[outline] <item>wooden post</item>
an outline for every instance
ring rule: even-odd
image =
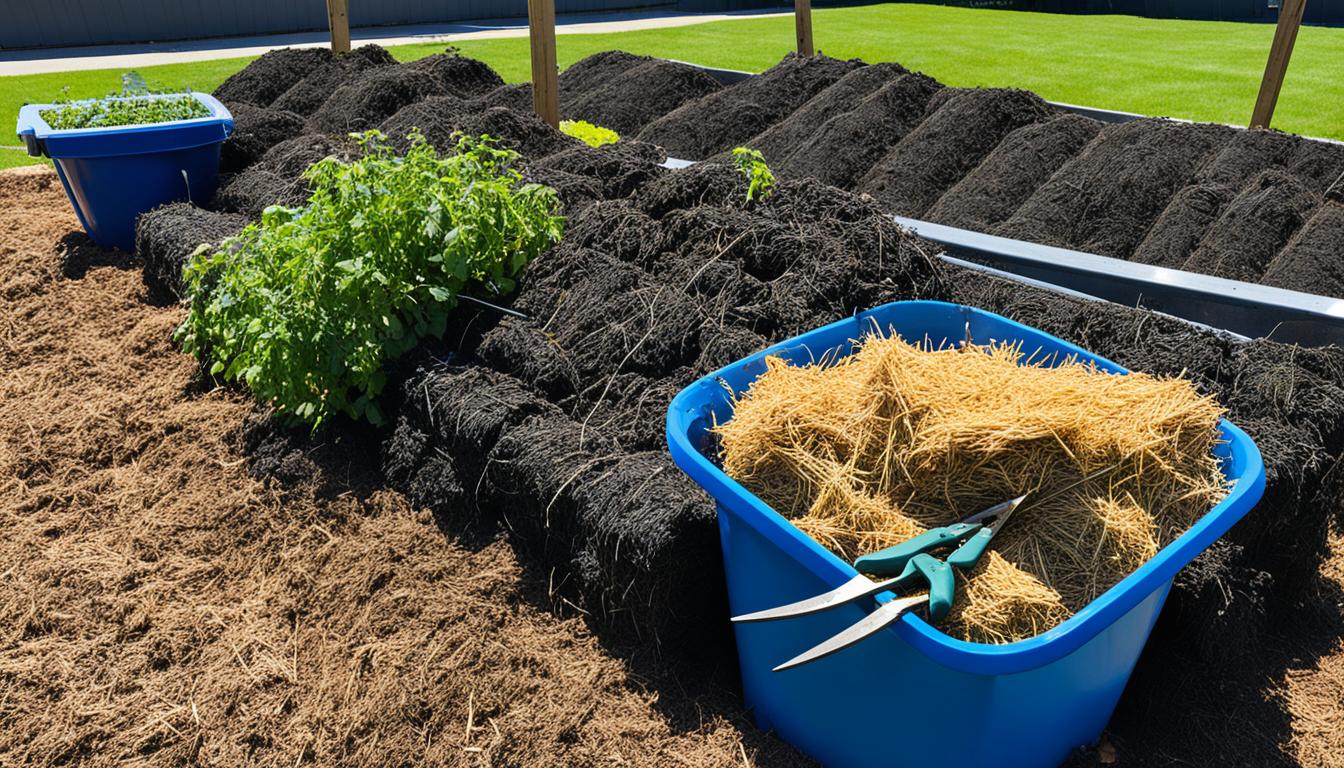
[[[1306,0],[1283,0],[1266,67],[1250,124],[1250,128],[1269,128],[1278,97],[1287,70],[1295,41],[1303,16]]]
[[[333,52],[348,52],[351,48],[347,0],[326,0],[331,38],[331,48]]]
[[[814,52],[811,17],[811,0],[795,0],[795,21],[798,53],[805,56],[813,56]]]
[[[552,126],[558,126],[559,120],[558,95],[558,75],[555,26],[555,0],[528,0],[528,11],[531,47],[531,66],[534,95],[534,110],[541,119]]]

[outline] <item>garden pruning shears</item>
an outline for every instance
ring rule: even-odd
[[[927,603],[930,620],[937,621],[945,618],[952,606],[956,585],[953,567],[967,572],[979,561],[997,532],[1025,499],[1025,495],[995,505],[955,523],[930,530],[904,542],[858,558],[853,565],[860,573],[843,585],[825,593],[794,603],[733,617],[732,622],[752,622],[808,615],[878,594],[921,576],[929,583],[929,593],[890,600],[864,618],[812,648],[774,668],[776,672],[809,663],[854,644],[889,625],[914,608]],[[941,560],[930,553],[955,546],[954,550]],[[889,577],[875,582],[867,576]]]

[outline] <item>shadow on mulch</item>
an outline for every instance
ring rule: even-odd
[[[55,248],[60,260],[62,274],[67,278],[75,280],[82,280],[91,268],[112,267],[118,269],[138,269],[142,263],[134,254],[114,248],[105,248],[97,245],[86,233],[75,231],[61,237]]]
[[[554,576],[513,537],[507,537],[526,576],[517,592],[528,605],[564,618],[580,617],[608,654],[623,661],[637,688],[658,693],[654,706],[675,734],[689,734],[703,729],[706,722],[716,717],[735,723],[754,764],[763,768],[794,768],[817,765],[778,738],[756,728],[742,704],[736,652],[727,618],[692,647],[680,646],[663,651],[627,628],[600,621],[566,599]],[[385,430],[339,418],[314,434],[305,426],[292,426],[259,407],[249,416],[241,437],[250,475],[286,486],[322,479],[317,495],[331,499],[344,494],[364,495],[385,486],[379,462],[379,448],[387,437]],[[461,509],[434,511],[435,524],[445,539],[472,551],[479,551],[506,535],[506,521],[475,511],[472,488],[461,492]]]

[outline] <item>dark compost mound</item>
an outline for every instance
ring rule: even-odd
[[[1332,187],[1337,188],[1344,180],[1344,145],[1337,143],[1306,140],[1294,136],[1296,147],[1287,162],[1287,171],[1320,195]]]
[[[699,69],[678,63],[649,59],[594,82],[587,77],[566,78],[563,74],[561,81],[561,113],[567,119],[583,120],[614,130],[623,137],[634,137],[648,124],[687,103],[719,90],[723,87],[710,76]]]
[[[289,89],[313,72],[331,61],[332,55],[328,48],[284,48],[266,52],[222,83],[212,94],[222,102],[246,103],[261,107],[268,106]]]
[[[1237,192],[1234,187],[1211,184],[1193,184],[1178,191],[1154,223],[1131,257],[1133,261],[1181,270],[1198,247],[1201,241]]]
[[[996,89],[944,89],[931,99],[929,116],[902,138],[858,183],[857,189],[872,195],[891,213],[919,217],[944,193],[974,168],[1011,132],[1025,125],[1045,119],[1052,110],[1039,97],[1024,91]]]
[[[299,207],[307,202],[310,189],[301,174],[312,164],[328,156],[334,156],[343,160],[353,159],[360,149],[347,140],[320,134],[306,134],[279,143],[266,152],[258,162],[233,177],[216,195],[215,206],[227,211],[242,213],[257,219],[266,207],[275,204]]]
[[[830,117],[819,116],[824,121],[809,134],[803,134],[793,150],[776,167],[783,174],[799,178],[810,177],[840,188],[850,189],[898,142],[919,124],[931,98],[942,86],[930,78],[919,74],[907,74],[885,83],[854,105],[852,109]],[[809,103],[808,107],[842,84],[843,80]],[[846,79],[875,67],[849,74]],[[782,126],[794,122],[791,118]]]
[[[1063,114],[1043,122],[1028,124],[1012,132],[969,174],[944,194],[926,214],[928,221],[984,232],[999,224],[1010,216],[1063,165],[1078,154],[1100,131],[1102,123],[1076,114]]]
[[[236,214],[214,212],[195,207],[189,203],[171,203],[143,214],[137,219],[135,251],[144,262],[144,279],[152,298],[157,301],[168,302],[183,297],[182,270],[191,254],[203,243],[215,244],[238,233],[248,222],[247,217]]]
[[[1319,197],[1295,178],[1278,170],[1267,170],[1255,177],[1229,204],[1184,265],[1184,269],[1242,281],[1258,282],[1272,259],[1297,231],[1319,201]]]
[[[687,159],[702,159],[740,145],[786,117],[818,93],[861,65],[857,60],[843,61],[820,56],[810,57],[788,54],[781,63],[761,74],[688,103],[648,125],[638,136],[641,140],[662,145],[671,156]]]
[[[907,70],[897,64],[888,63],[857,67],[822,90],[780,122],[748,140],[745,145],[761,151],[768,162],[774,164],[784,160],[825,122],[839,114],[851,110],[858,103],[877,90],[906,74]]]
[[[383,122],[380,128],[391,140],[394,146],[406,146],[405,138],[412,128],[419,128],[429,143],[441,152],[450,151],[455,145],[454,132],[475,136],[486,134],[499,140],[499,145],[517,151],[525,157],[536,158],[581,146],[581,142],[565,135],[543,122],[531,112],[520,112],[499,107],[479,109],[469,102],[463,102],[449,96],[430,98],[403,108]]]
[[[622,141],[615,144],[596,148],[581,145],[546,156],[529,166],[532,171],[558,171],[597,182],[603,199],[611,199],[625,197],[654,177],[667,171],[658,165],[667,158],[659,147],[636,141]]]
[[[406,65],[410,69],[427,73],[436,78],[449,94],[465,99],[481,96],[505,84],[503,79],[484,62],[452,53],[436,54],[416,60]]]
[[[521,114],[535,115],[532,87],[530,83],[518,83],[501,86],[489,92],[470,101],[471,106],[475,109],[482,110],[493,108],[502,108],[512,110]]]
[[[376,127],[404,107],[429,97],[448,95],[444,85],[434,75],[403,65],[377,67],[364,73],[336,89],[317,111],[313,113],[308,123],[312,131],[338,134],[368,130]]]
[[[1210,125],[1192,125],[1157,119],[1144,119],[1105,127],[1080,155],[1066,164],[1011,217],[996,229],[995,234],[1120,258],[1128,258],[1173,197],[1194,175],[1195,171],[1235,133],[1235,129]]]
[[[594,92],[631,70],[654,60],[650,57],[633,54],[619,50],[610,50],[596,53],[578,61],[563,70],[558,77],[558,83],[562,93],[581,94]]]
[[[1263,284],[1309,293],[1335,297],[1344,296],[1344,205],[1329,203],[1318,208],[1293,239],[1270,263],[1262,279]]]
[[[1172,268],[1181,268],[1195,251],[1200,242],[1244,184],[1268,168],[1285,168],[1294,151],[1297,139],[1277,132],[1251,130],[1238,132],[1199,170],[1190,184],[1175,194],[1131,257],[1134,261]]]
[[[381,67],[395,65],[396,61],[386,50],[376,45],[365,45],[344,54],[339,54],[319,66],[276,98],[269,106],[307,116],[315,113],[338,88],[348,83],[359,73]]]
[[[247,103],[226,103],[234,119],[234,131],[221,147],[220,169],[222,173],[235,173],[253,164],[273,146],[303,132],[304,118],[294,113],[254,106]]]

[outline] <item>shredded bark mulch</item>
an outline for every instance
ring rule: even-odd
[[[7,575],[0,585],[0,762],[9,765],[629,765],[804,765],[795,752],[749,725],[725,687],[678,682],[636,654],[611,655],[578,619],[555,607],[545,574],[524,570],[508,545],[489,530],[470,535],[442,531],[432,514],[379,487],[372,445],[332,445],[314,461],[308,482],[285,484],[249,476],[242,432],[251,407],[242,394],[200,386],[193,362],[168,341],[182,310],[146,304],[140,265],[123,252],[99,250],[80,232],[60,185],[48,168],[0,172],[0,559]]]

